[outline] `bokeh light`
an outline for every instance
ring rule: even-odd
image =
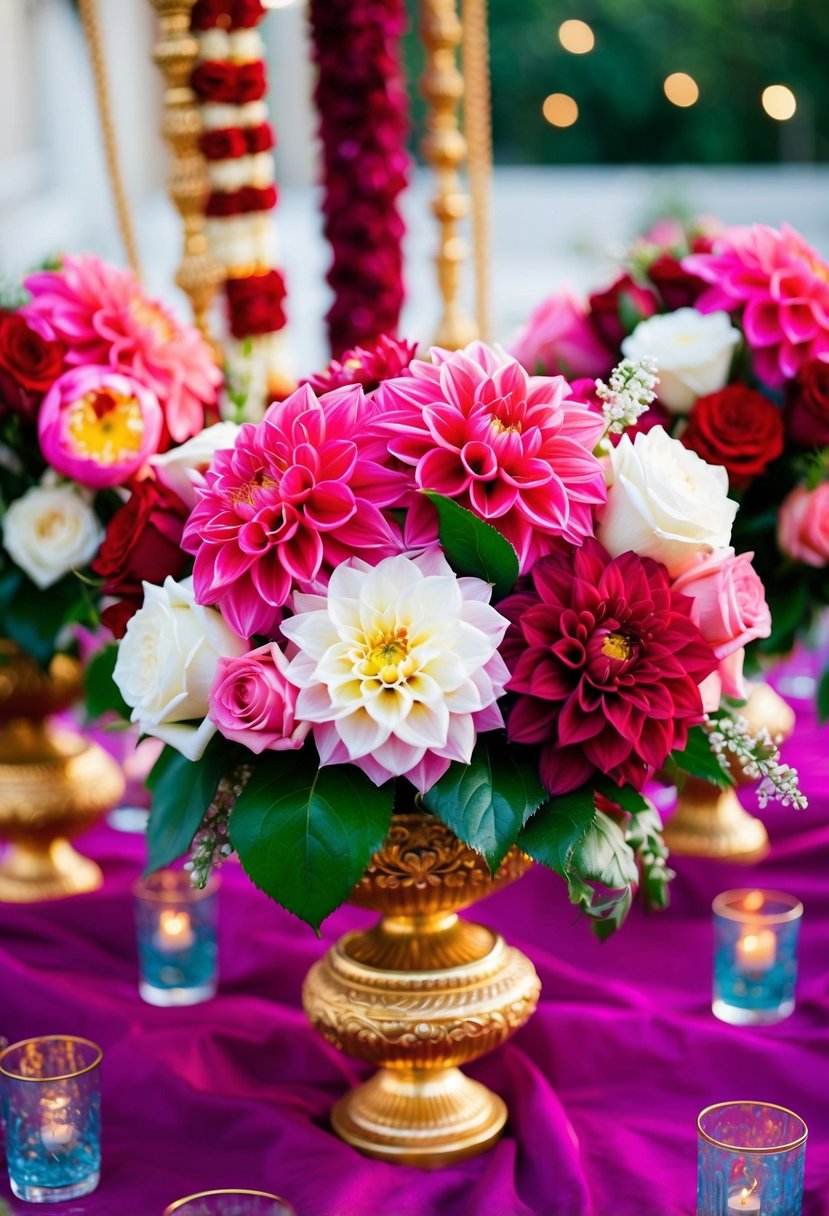
[[[547,122],[554,126],[562,128],[571,126],[577,121],[579,112],[577,103],[570,95],[559,93],[553,93],[546,98],[542,107],[542,113]]]
[[[567,19],[560,25],[558,33],[559,40],[563,48],[572,54],[584,54],[589,52],[594,48],[595,38],[592,29],[586,22],[575,19]]]
[[[762,106],[766,113],[771,117],[779,121],[785,121],[792,118],[796,112],[797,104],[795,95],[791,89],[781,84],[775,84],[764,88],[762,95]]]
[[[699,88],[695,80],[688,73],[678,72],[668,76],[663,83],[663,87],[666,98],[673,104],[679,107],[689,107],[696,103],[699,97]]]

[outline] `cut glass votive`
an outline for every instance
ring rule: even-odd
[[[713,1012],[721,1020],[738,1025],[746,1025],[777,1022],[789,1016],[794,1010],[798,939],[803,907],[795,897],[775,891],[739,889],[720,893],[713,902],[715,940],[714,953]]]
[[[140,978],[139,991],[144,1001],[157,1006],[176,1006],[197,1004],[214,997],[217,985],[217,937],[216,932],[218,880],[214,875],[203,890],[193,887],[189,874],[183,871],[163,870],[139,880],[134,886]]]
[[[165,1209],[163,1216],[296,1216],[294,1208],[275,1195],[255,1190],[235,1190],[215,1190],[192,1195],[178,1200]]]
[[[698,1165],[697,1216],[801,1216],[807,1127],[799,1116],[781,1106],[754,1102],[730,1102],[707,1107],[698,1117]]]
[[[0,1053],[0,1090],[6,1138],[6,1154],[11,1188],[16,1197],[32,1203],[50,1203],[82,1197],[96,1189],[100,1174],[100,1075],[101,1049],[90,1040],[69,1036],[46,1036],[15,1043]]]

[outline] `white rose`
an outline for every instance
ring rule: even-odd
[[[639,323],[631,335],[624,339],[621,348],[624,356],[636,360],[649,356],[656,360],[659,378],[658,397],[667,410],[676,414],[687,414],[697,398],[722,389],[727,382],[734,350],[740,339],[740,332],[732,326],[727,313],[720,311],[704,314],[687,306],[670,313],[653,316]]]
[[[3,519],[3,544],[10,557],[40,589],[48,588],[70,571],[86,566],[96,554],[104,536],[104,531],[94,511],[83,493],[73,483],[60,485],[32,487],[10,505]]]
[[[204,485],[203,474],[217,451],[233,448],[240,428],[237,424],[225,421],[209,426],[181,445],[162,454],[151,457],[149,462],[155,470],[159,481],[181,499],[191,511],[199,499],[195,488]]]
[[[722,467],[709,465],[658,426],[632,440],[624,434],[610,455],[608,498],[597,531],[598,538],[614,557],[630,550],[663,563],[673,577],[692,563],[698,553],[729,546],[737,504],[728,497],[728,475]]]
[[[250,647],[227,626],[218,610],[198,605],[195,601],[191,578],[179,583],[169,576],[161,587],[144,582],[145,603],[128,623],[126,633],[119,646],[113,677],[125,700],[132,709],[131,722],[139,724],[142,732],[168,743],[190,760],[199,760],[217,728],[207,717],[209,695],[219,659],[225,656],[240,656]]]

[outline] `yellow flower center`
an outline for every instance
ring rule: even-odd
[[[364,678],[376,678],[386,685],[392,685],[412,674],[415,665],[409,658],[409,648],[406,628],[402,627],[394,632],[368,639],[358,666],[358,673]]]
[[[76,453],[106,465],[116,463],[140,450],[144,435],[144,421],[140,404],[137,398],[108,389],[88,393],[69,405],[67,411],[68,416],[67,429]]]
[[[611,632],[606,635],[602,644],[602,653],[607,657],[620,661],[627,661],[632,657],[633,649],[629,640],[622,634],[618,632]]]
[[[242,503],[252,506],[254,502],[254,494],[255,490],[271,488],[277,485],[277,481],[263,470],[259,470],[249,482],[235,488],[230,495],[234,505]]]
[[[134,319],[143,326],[151,330],[164,342],[170,342],[176,335],[176,331],[170,321],[159,307],[146,300],[138,298],[131,301],[129,305],[129,310]]]

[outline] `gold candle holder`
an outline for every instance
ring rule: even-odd
[[[162,72],[166,83],[162,132],[171,149],[172,163],[168,184],[168,192],[182,219],[184,233],[182,258],[174,281],[189,297],[196,326],[209,339],[208,313],[216,291],[223,278],[223,271],[210,253],[204,226],[204,209],[209,187],[205,164],[198,147],[201,123],[189,80],[198,52],[197,40],[190,31],[190,16],[195,0],[150,0],[159,17],[160,37],[154,48],[153,59]]]
[[[439,245],[436,262],[443,311],[435,342],[446,349],[459,349],[477,337],[477,327],[462,309],[458,299],[462,265],[468,256],[467,244],[458,232],[458,225],[469,213],[469,198],[461,187],[459,169],[466,157],[467,145],[458,122],[458,106],[464,91],[463,77],[457,66],[456,55],[463,31],[454,0],[421,0],[420,31],[426,54],[426,68],[421,80],[421,91],[427,102],[426,133],[421,145],[424,160],[434,169],[437,177],[437,191],[430,206],[440,226]]]

